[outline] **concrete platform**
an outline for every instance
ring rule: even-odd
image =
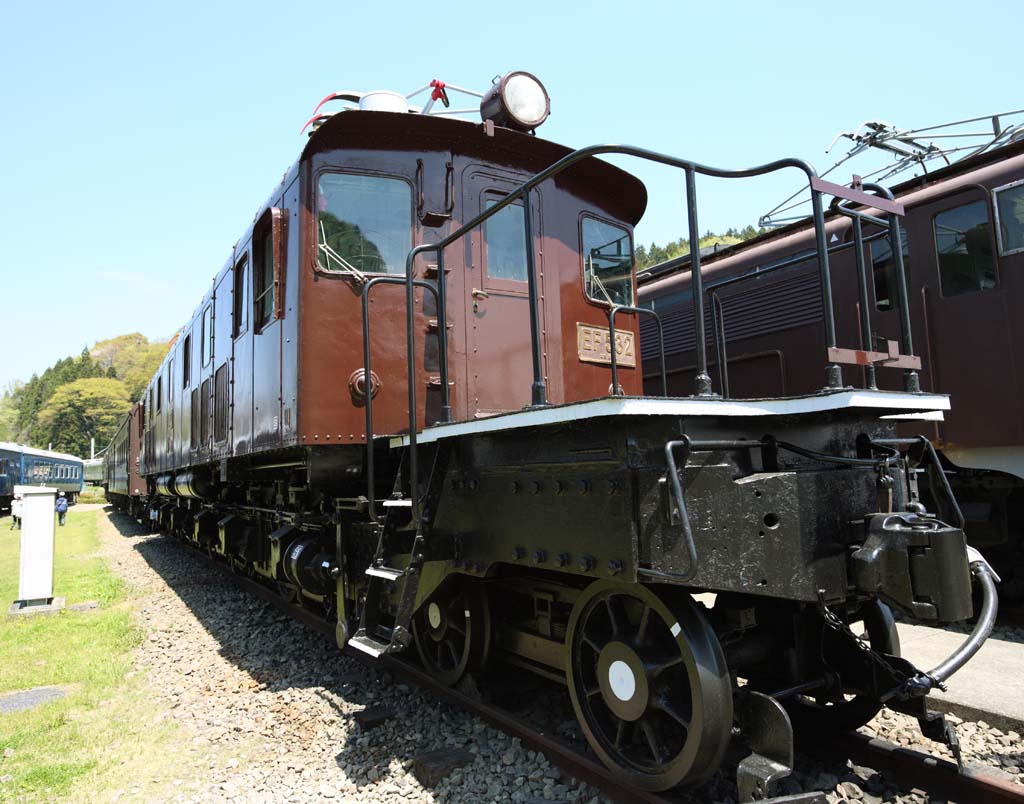
[[[981,720],[1004,731],[1012,730],[1020,732],[1024,727],[1024,644],[990,638],[975,657],[948,681],[948,692],[939,692],[929,695],[929,704],[933,709],[954,714],[966,720]],[[898,628],[903,655],[923,670],[930,670],[946,658],[966,639],[966,635],[925,626],[899,623]]]

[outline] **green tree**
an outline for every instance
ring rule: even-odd
[[[16,430],[17,410],[13,403],[12,397],[8,394],[4,394],[0,399],[0,441],[16,441]]]
[[[106,376],[115,376],[123,381],[127,387],[129,398],[134,400],[138,398],[166,355],[169,347],[169,341],[151,341],[140,333],[132,333],[97,342],[91,350],[92,359],[106,372]]]
[[[690,249],[688,237],[682,237],[663,246],[652,243],[647,247],[641,246],[636,249],[635,256],[637,270],[642,270],[662,262],[689,254]],[[704,249],[718,245],[729,246],[764,233],[766,229],[762,228],[758,229],[748,225],[740,231],[731,226],[722,236],[708,230],[700,239],[700,248]]]
[[[15,425],[16,440],[35,443],[37,438],[36,428],[40,412],[58,388],[65,384],[80,379],[106,376],[106,370],[92,359],[87,348],[76,358],[68,357],[60,360],[40,375],[35,375],[23,386],[17,389],[12,395],[13,404],[17,410]]]
[[[53,449],[83,456],[88,455],[90,439],[94,437],[98,446],[107,444],[132,405],[123,381],[106,377],[95,377],[75,380],[59,387],[39,412],[37,425],[33,440],[38,445],[53,444]]]

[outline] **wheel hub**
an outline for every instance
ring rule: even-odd
[[[441,621],[442,617],[440,608],[436,602],[431,602],[428,607],[427,614],[428,622],[431,628],[435,630],[439,629],[441,625]]]
[[[638,720],[646,712],[650,699],[649,685],[643,662],[632,647],[622,642],[614,641],[605,645],[598,656],[597,677],[603,700],[608,707],[618,718],[631,722]]]

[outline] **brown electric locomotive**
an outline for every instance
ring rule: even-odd
[[[1009,600],[1024,600],[1024,354],[1024,324],[1014,313],[1024,300],[1024,142],[1019,135],[1008,143],[898,185],[892,191],[907,210],[901,225],[902,258],[907,272],[913,339],[922,362],[921,381],[926,390],[950,393],[952,408],[941,420],[906,423],[901,434],[926,436],[934,445],[959,503],[970,544],[982,549],[1002,578],[1001,594]],[[720,325],[712,343],[721,344],[726,362],[714,357],[715,368],[728,366],[727,395],[742,397],[811,392],[818,382],[818,343],[824,319],[814,287],[814,228],[804,221],[706,257],[705,265],[712,304]],[[889,362],[886,343],[899,339],[894,263],[885,230],[866,221],[862,262],[868,274],[866,298],[859,299],[852,220],[837,213],[828,225],[834,293],[853,302],[836,322],[844,341],[859,344],[870,331],[874,356],[858,372],[861,380],[885,388],[897,387],[898,375],[873,368]],[[655,267],[639,276],[641,305],[657,311],[664,321],[670,390],[689,387],[695,356],[686,258]],[[657,390],[660,382],[660,363],[646,352],[646,389]],[[929,490],[929,503],[946,518],[957,518],[939,489]],[[658,333],[644,321],[644,344],[654,349]]]
[[[841,365],[867,353],[837,339],[823,212],[828,198],[872,204],[872,220],[893,222],[903,211],[880,187],[874,195],[830,185],[797,159],[732,172],[629,146],[599,146],[573,151],[533,135],[549,112],[548,94],[533,76],[517,71],[496,82],[480,101],[482,123],[453,118],[444,84],[432,82],[430,102],[418,109],[396,92],[334,94],[352,108],[317,118],[303,152],[253,220],[108,451],[108,493],[114,503],[211,553],[335,622],[338,644],[374,657],[407,651],[446,685],[504,661],[564,684],[592,749],[623,780],[645,790],[699,784],[718,769],[736,725],[754,749],[736,771],[742,799],[764,798],[792,763],[792,729],[854,729],[886,703],[918,717],[930,737],[948,738],[941,719],[924,709],[924,694],[966,662],[988,634],[996,606],[992,576],[980,555],[968,553],[962,530],[928,512],[919,485],[920,443],[896,432],[903,418],[941,416],[949,400],[919,390],[912,349],[892,349],[905,383],[900,390],[853,389]],[[726,399],[707,372],[700,265],[695,266],[696,372],[678,396],[642,392],[638,319],[658,315],[637,308],[631,230],[646,208],[645,188],[636,178],[596,158],[614,152],[677,169],[687,194],[689,231],[697,236],[697,179],[704,175],[737,179],[783,169],[805,177],[816,201],[816,273],[808,279],[825,312],[818,385],[802,394],[765,393],[755,400]],[[901,659],[890,608],[932,622],[963,620],[972,615],[971,576],[982,588],[983,609],[973,635],[948,661],[926,673]]]

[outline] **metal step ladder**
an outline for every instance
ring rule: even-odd
[[[387,565],[389,547],[397,533],[410,529],[411,525],[399,525],[405,518],[402,512],[412,509],[412,496],[417,490],[411,489],[408,498],[402,494],[402,471],[400,466],[392,498],[382,502],[386,512],[373,562],[365,571],[369,584],[357,632],[349,641],[354,648],[376,658],[386,653],[397,653],[408,647],[412,641],[411,620],[417,596],[425,556],[424,551],[443,488],[452,446],[447,439],[436,445],[425,495],[422,499],[418,519],[414,518],[415,532],[408,566],[402,570]],[[381,607],[388,584],[402,583],[401,596],[393,627],[389,627],[381,623]]]

